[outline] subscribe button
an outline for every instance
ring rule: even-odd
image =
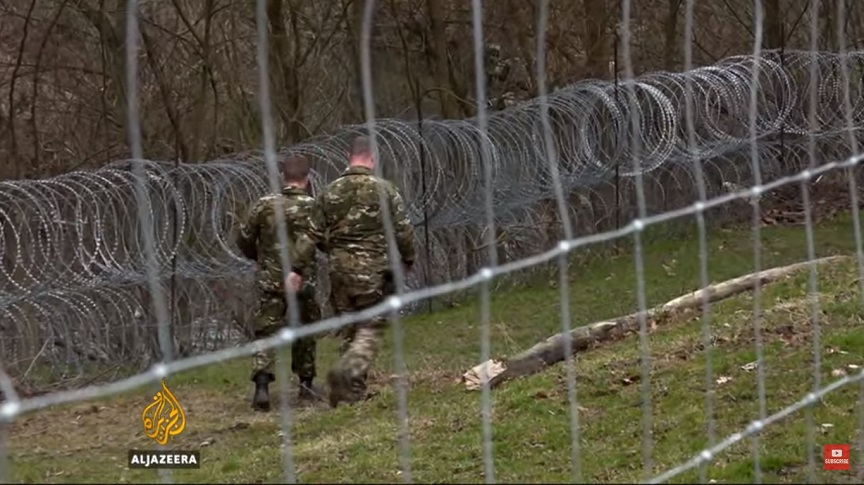
[[[823,446],[823,466],[824,470],[850,470],[850,445],[839,445],[831,444]]]

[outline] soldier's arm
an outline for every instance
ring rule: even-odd
[[[242,254],[247,258],[253,260],[257,260],[257,242],[259,234],[258,216],[261,209],[261,202],[257,201],[250,209],[247,214],[246,219],[241,222],[235,241]]]
[[[296,261],[292,262],[292,270],[300,275],[310,265],[314,262],[316,247],[324,251],[324,230],[325,224],[324,215],[319,198],[314,201],[310,208],[307,224],[304,225],[303,230],[299,231],[296,237],[296,250],[297,254]]]
[[[309,237],[321,252],[328,252],[327,228],[326,211],[326,205],[323,196],[319,195],[315,200],[309,222]]]
[[[413,225],[408,217],[403,199],[398,190],[391,184],[390,197],[390,203],[395,232],[395,237],[401,257],[403,263],[409,266],[413,265],[415,259],[414,234]]]

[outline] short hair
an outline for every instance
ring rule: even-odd
[[[350,148],[350,156],[355,157],[360,157],[371,156],[372,154],[371,140],[365,136],[357,136],[352,142]]]
[[[287,157],[282,164],[282,171],[284,179],[291,181],[299,181],[308,177],[310,170],[310,163],[308,157],[298,154]]]

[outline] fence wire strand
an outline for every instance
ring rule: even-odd
[[[763,338],[762,282],[756,280],[753,289],[753,326],[756,362],[757,391],[759,406],[758,424],[764,422],[767,416],[767,404],[765,384],[765,364]],[[754,187],[760,187],[762,183],[762,170],[757,143],[757,117],[758,95],[751,91],[749,99],[748,129],[750,134],[750,159]],[[752,219],[754,273],[762,270],[761,201],[762,192],[754,191],[751,202],[753,208]],[[757,85],[762,65],[761,53],[763,38],[763,26],[764,18],[763,7],[760,1],[754,1],[754,64],[751,76],[751,85]],[[754,472],[754,483],[762,483],[762,474],[758,434],[752,433],[751,450]]]
[[[807,299],[810,312],[810,323],[812,330],[813,392],[817,392],[821,387],[822,362],[821,355],[822,351],[818,286],[818,275],[815,261],[816,257],[810,196],[810,178],[801,182],[801,190],[805,221],[806,253],[809,264],[809,275],[807,285]],[[807,475],[809,483],[816,483],[816,471],[817,449],[815,438],[814,410],[812,406],[805,408],[805,421],[808,470]],[[819,65],[811,63],[809,71],[808,108],[808,119],[811,129],[818,129],[818,93],[817,88],[820,78]],[[815,59],[817,55],[819,35],[818,15],[820,4],[819,0],[812,0],[810,4],[810,40],[811,54]],[[807,139],[808,165],[806,170],[812,170],[816,165],[816,137],[808,132]]]
[[[557,202],[557,215],[561,223],[564,240],[573,239],[574,233],[567,207],[567,203],[559,169],[559,157],[553,140],[551,123],[549,117],[549,106],[546,83],[546,36],[549,19],[549,0],[541,0],[538,9],[536,56],[536,71],[537,89],[543,135],[543,143]],[[572,349],[572,320],[570,306],[570,288],[568,256],[565,250],[557,258],[558,265],[557,269],[562,333],[564,337],[563,342],[564,361],[566,376],[568,411],[570,419],[571,473],[573,483],[582,483],[582,476],[579,419],[579,408],[577,396],[575,360]]]
[[[389,303],[393,310],[388,317],[393,331],[394,351],[394,365],[396,373],[394,384],[397,398],[398,450],[402,481],[412,484],[412,477],[410,461],[410,433],[407,403],[407,380],[402,327],[398,312],[401,303],[400,296],[405,286],[406,277],[397,248],[394,224],[391,214],[390,203],[381,185],[378,192],[391,269],[398,295],[390,297]],[[368,0],[364,5],[360,42],[361,68],[364,114],[366,118],[366,128],[371,141],[372,151],[376,159],[374,173],[381,178],[384,174],[379,154],[379,133],[376,120],[373,85],[371,53],[372,31],[376,4],[375,0]]]
[[[855,134],[856,128],[853,119],[853,110],[850,91],[850,75],[847,54],[845,27],[847,19],[846,2],[842,0],[837,0],[837,22],[834,29],[837,34],[837,45],[839,55],[844,57],[844,61],[840,63],[839,68],[841,76],[842,109],[851,155],[855,157],[859,156],[858,140]],[[859,310],[864,310],[864,246],[862,242],[860,219],[858,189],[855,171],[850,168],[845,171],[848,183],[858,277],[857,281],[859,305]],[[864,379],[860,381],[858,405],[859,419],[858,439],[859,445],[859,463],[856,478],[857,482],[864,482]]]
[[[282,186],[280,170],[277,165],[276,142],[274,130],[270,85],[267,0],[256,0],[255,20],[257,37],[256,48],[258,72],[258,94],[261,115],[264,161],[266,165],[270,194],[277,194],[281,192]],[[277,364],[275,371],[279,392],[280,425],[282,438],[283,468],[284,480],[288,483],[297,483],[296,470],[293,457],[292,424],[292,413],[290,401],[288,397],[289,378],[286,366]],[[286,220],[281,217],[275,217],[276,231],[279,248],[279,259],[283,274],[283,281],[291,266]],[[297,294],[291,286],[283,283],[284,300],[287,304],[287,316],[290,328],[296,328],[300,325]],[[284,199],[276,197],[275,201],[275,214],[285,214]],[[280,362],[284,362],[287,353],[282,346],[276,354]]]
[[[497,266],[497,239],[493,199],[494,183],[492,167],[494,162],[487,145],[489,125],[487,118],[487,108],[485,48],[486,44],[483,33],[483,6],[481,0],[471,0],[471,8],[477,112],[476,119],[477,137],[480,148],[478,156],[481,167],[484,190],[483,205],[485,216],[484,239],[488,260],[488,267],[479,270],[483,280],[480,286],[480,340],[481,384],[481,408],[484,483],[495,483],[493,428],[491,386],[489,376],[489,359],[491,351],[491,296],[492,272],[488,269]]]
[[[132,172],[135,178],[134,188],[136,197],[137,217],[143,242],[143,250],[146,262],[145,266],[147,281],[151,296],[151,302],[158,325],[158,339],[162,362],[170,362],[173,358],[173,339],[171,333],[171,322],[166,301],[166,296],[158,274],[159,270],[158,260],[156,255],[157,247],[154,234],[155,225],[151,213],[148,209],[152,206],[145,182],[147,176],[144,169],[144,159],[138,102],[138,0],[128,0],[126,10],[126,30],[124,40],[125,51],[126,107],[129,146],[132,159]],[[162,483],[173,483],[171,470],[159,469],[158,474]],[[157,449],[164,450],[166,445],[156,444]]]
[[[705,358],[705,405],[706,427],[706,447],[714,446],[716,440],[714,402],[715,396],[712,352],[713,344],[711,324],[711,310],[708,294],[704,292],[701,304],[701,325]],[[696,212],[696,217],[699,246],[699,279],[701,288],[707,288],[710,283],[708,268],[708,249],[706,220],[703,212]],[[697,152],[693,100],[693,81],[687,78],[685,88],[685,118],[687,137],[687,147],[690,154]],[[693,48],[692,44],[693,26],[693,12],[695,0],[687,0],[685,5],[684,52],[684,68],[686,72],[693,68]],[[701,159],[697,156],[692,158],[699,203],[703,203],[708,199],[704,171]],[[699,476],[700,483],[708,483],[708,463],[700,465]]]
[[[642,173],[639,167],[642,156],[641,135],[641,121],[637,107],[638,103],[635,88],[635,74],[631,54],[631,0],[622,0],[622,19],[621,30],[623,63],[625,75],[625,87],[632,112],[630,118],[632,133],[630,140],[638,218],[633,221],[634,231],[634,255],[637,303],[639,327],[639,343],[641,367],[641,377],[640,381],[642,394],[641,402],[642,414],[642,453],[644,478],[647,479],[654,475],[653,454],[653,419],[651,369],[651,359],[648,336],[647,302],[643,255],[643,233],[644,225],[642,221],[647,215],[645,192]]]

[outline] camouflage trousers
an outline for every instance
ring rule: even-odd
[[[330,372],[338,375],[337,384],[349,388],[330,390],[344,394],[361,394],[365,392],[368,372],[377,354],[387,321],[386,316],[377,316],[368,321],[360,321],[341,329],[340,359]],[[372,275],[361,275],[345,272],[331,272],[330,277],[331,290],[330,301],[336,315],[363,310],[380,303],[387,297],[394,293],[395,289],[391,278],[388,274]]]
[[[283,293],[261,292],[258,306],[255,312],[253,333],[256,339],[266,338],[273,335],[286,325],[287,313],[287,305]],[[316,375],[316,339],[314,335],[296,340],[291,346],[291,370],[301,379],[313,379]],[[313,323],[321,319],[321,310],[314,297],[314,289],[298,293],[298,306],[300,323],[304,325]],[[252,380],[260,372],[266,372],[275,375],[274,367],[276,358],[275,351],[271,349],[257,352],[253,355]]]

